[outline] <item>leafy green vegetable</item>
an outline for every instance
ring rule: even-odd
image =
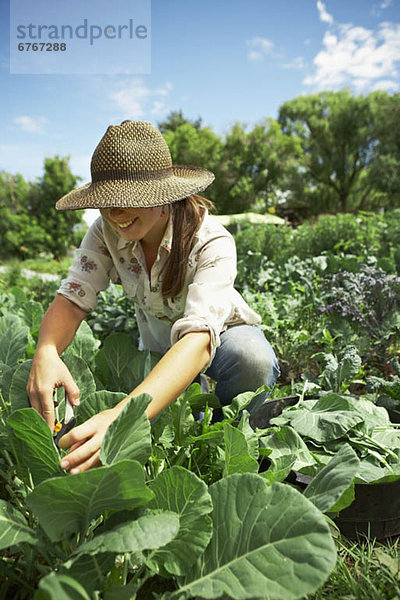
[[[145,463],[151,453],[151,447],[150,424],[145,411],[152,398],[147,394],[142,394],[130,399],[117,418],[108,428],[102,444],[100,455],[100,460],[103,465],[110,465],[125,459],[137,460],[141,463]]]
[[[77,553],[99,553],[110,552],[114,553],[137,552],[150,549],[157,549],[169,543],[176,535],[179,529],[179,518],[177,514],[165,511],[161,512],[150,511],[150,512],[133,521],[121,523],[112,529],[98,534],[91,540],[77,548]]]
[[[13,449],[16,462],[20,467],[20,471],[26,482],[30,483],[30,474],[34,483],[36,485],[51,477],[60,476],[63,478],[64,473],[61,468],[59,455],[53,441],[53,439],[50,429],[44,420],[34,408],[25,408],[13,412],[7,421],[7,425],[11,428],[12,432],[9,438]]]
[[[236,600],[265,597],[266,591],[271,598],[289,600],[302,597],[318,588],[334,567],[336,559],[334,543],[328,532],[328,526],[321,514],[309,501],[289,486],[277,483],[270,486],[257,474],[236,474],[215,483],[210,488],[214,509],[212,514],[213,522],[213,537],[204,554],[187,577],[185,583],[171,598],[178,598],[196,596],[209,599],[225,595]]]
[[[341,448],[322,470],[321,469],[318,473],[308,485],[303,495],[308,499],[323,512],[330,512],[339,500],[352,484],[359,470],[360,462],[354,450],[346,443]],[[339,510],[345,508],[342,502]],[[351,495],[349,500],[352,500]]]
[[[28,542],[34,544],[36,541],[35,531],[30,528],[22,514],[14,507],[3,500],[0,500],[0,549],[8,548],[9,546],[13,546],[22,542]]]
[[[228,423],[224,423],[225,457],[225,466],[224,475],[226,476],[235,473],[244,473],[248,472],[257,473],[259,466],[257,460],[250,455],[249,449],[245,435],[237,428],[234,427]]]
[[[148,557],[146,563],[163,573],[167,572],[177,575],[184,575],[188,573],[199,556],[203,553],[209,542],[212,534],[212,528],[211,519],[207,516],[212,510],[212,502],[206,486],[196,475],[181,467],[175,466],[160,473],[150,486],[155,495],[149,506],[155,508],[173,511],[179,515],[180,526],[176,537],[168,544]]]
[[[136,461],[124,460],[113,465],[94,469],[71,476],[43,481],[28,495],[26,500],[28,505],[37,517],[41,526],[52,541],[56,541],[67,537],[76,532],[86,531],[91,520],[99,516],[103,510],[112,508],[113,511],[135,508],[147,504],[153,496],[152,492],[145,486],[145,474],[142,466]]]

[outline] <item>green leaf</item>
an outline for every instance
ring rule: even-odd
[[[114,386],[113,377],[109,366],[107,360],[105,353],[104,347],[101,347],[98,351],[95,356],[95,366],[94,375],[104,388],[108,390],[112,389],[116,389]],[[96,388],[101,389],[98,384]]]
[[[115,463],[124,459],[133,459],[142,463],[146,462],[151,453],[151,442],[150,423],[145,412],[148,405],[151,401],[151,397],[147,394],[141,394],[141,395],[131,398],[119,415],[111,424],[107,430],[102,445],[100,455],[100,461],[105,465],[110,465]]]
[[[62,357],[63,361],[69,370],[74,380],[81,392],[81,395],[88,396],[96,391],[96,387],[94,378],[89,368],[84,360],[78,356],[72,354],[68,354]],[[84,397],[82,399],[84,402]]]
[[[355,482],[353,481],[350,486],[346,489],[335,504],[329,509],[329,513],[338,513],[345,508],[351,505],[355,498]]]
[[[337,381],[338,391],[344,383],[349,382],[357,375],[361,367],[362,362],[360,357],[355,346],[347,346],[338,367],[337,376]]]
[[[245,436],[250,456],[257,460],[259,457],[259,437],[251,426],[249,420],[250,422],[250,413],[244,410],[238,425],[238,430],[242,432]]]
[[[234,419],[239,416],[240,412],[245,408],[250,405],[253,400],[262,393],[271,389],[265,385],[259,388],[255,391],[250,391],[242,393],[235,397],[229,405],[223,407],[222,410],[225,419]]]
[[[29,328],[31,334],[35,336],[38,334],[40,325],[44,316],[44,311],[41,304],[38,302],[33,300],[29,300],[20,306],[18,313],[21,317],[24,322]]]
[[[115,563],[115,554],[111,553],[107,553],[101,554],[99,553],[95,555],[81,554],[72,558],[62,565],[60,567],[58,572],[62,575],[67,575],[80,583],[90,595],[96,590],[100,590],[105,586],[107,574],[111,571]]]
[[[39,588],[35,594],[33,600],[91,600],[89,595],[81,584],[70,576],[58,574],[53,572],[42,578],[39,583]]]
[[[190,407],[183,393],[169,407],[170,413],[172,417],[172,421],[175,437],[175,444],[178,446],[184,446],[188,444],[190,431],[195,421]]]
[[[17,325],[23,326],[23,323],[20,317],[15,314],[8,313],[0,318],[0,339],[4,336],[11,326],[19,326]]]
[[[13,322],[4,334],[0,339],[0,361],[10,366],[14,366],[25,354],[28,343],[28,339],[29,329],[26,325],[22,325],[18,322]]]
[[[32,544],[36,544],[36,538],[35,531],[28,526],[25,517],[17,509],[3,500],[0,500],[0,549],[4,549],[22,542],[26,542]]]
[[[12,377],[14,369],[9,366],[4,364],[5,363],[0,362],[0,390],[2,394],[5,401],[8,402],[9,398],[9,388],[11,384]]]
[[[53,438],[49,426],[34,408],[25,408],[13,412],[7,421],[7,425],[11,428],[10,438],[16,453],[16,459],[21,466],[25,481],[29,482],[29,477],[28,473],[31,473],[33,481],[36,485],[51,477],[59,476],[63,479],[64,472],[61,468],[59,455],[53,441]]]
[[[291,425],[300,435],[312,438],[321,442],[333,440],[342,437],[351,428],[363,421],[363,414],[357,410],[354,400],[335,394],[329,394],[320,398],[317,402],[312,404],[312,410],[307,410],[309,400],[304,402],[297,408],[287,409],[282,413],[282,417],[287,417]],[[276,419],[271,419],[273,425]]]
[[[211,393],[201,393],[201,386],[198,382],[191,384],[189,388],[183,394],[185,399],[191,407],[192,412],[197,412],[204,411],[206,405],[212,408],[217,408],[221,406],[220,401],[216,395]]]
[[[81,358],[88,364],[93,360],[101,342],[95,338],[91,329],[85,320],[82,322],[76,333],[72,342],[63,354],[63,358],[68,355],[72,354]]]
[[[306,466],[313,465],[315,461],[306,445],[302,439],[293,428],[286,426],[281,426],[274,431],[269,435],[261,437],[259,441],[262,455],[264,450],[272,464],[267,471],[261,474],[263,477],[272,483],[274,481],[283,481],[288,475],[292,469],[299,470]]]
[[[179,516],[173,512],[156,512],[152,511],[134,520],[130,520],[114,527],[113,529],[97,535],[91,540],[78,547],[76,553],[86,553],[111,552],[116,553],[135,552],[139,552],[150,549],[155,549],[164,546],[174,538],[179,529]]]
[[[282,482],[288,477],[289,473],[293,470],[296,457],[293,455],[283,455],[276,458],[271,462],[271,466],[267,470],[260,473],[261,476],[270,484],[277,482]]]
[[[81,398],[81,403],[76,411],[77,421],[77,425],[81,424],[93,416],[104,410],[110,409],[117,405],[122,399],[126,398],[126,394],[119,392],[113,392],[102,390],[100,390],[86,396],[86,394]]]
[[[307,487],[304,494],[316,507],[323,512],[330,512],[332,508],[339,500],[345,492],[351,485],[358,472],[360,466],[360,462],[355,452],[348,444],[344,444],[340,450],[318,474],[313,479]]]
[[[213,537],[205,552],[195,565],[185,583],[172,597],[189,598],[196,596],[207,599],[218,598],[225,595],[235,600],[270,597],[276,600],[292,600],[301,598],[315,591],[326,579],[335,566],[336,558],[335,546],[322,513],[310,502],[290,486],[278,483],[268,486],[261,477],[255,474],[237,474],[218,481],[209,488],[213,503]]]
[[[225,422],[223,426],[225,449],[225,463],[224,476],[231,475],[234,473],[244,473],[249,472],[256,473],[259,467],[258,462],[250,455],[248,446],[245,435],[240,430]]]
[[[112,377],[113,391],[122,391],[126,393],[130,393],[140,381],[141,354],[134,343],[131,336],[125,333],[117,333],[109,336],[105,339],[103,347],[104,358],[108,365]]]
[[[12,411],[30,407],[30,403],[27,395],[26,388],[27,383],[32,364],[32,360],[28,360],[17,366],[17,367],[13,374],[9,391],[9,399],[11,403]]]
[[[105,510],[116,511],[135,508],[146,504],[152,499],[153,494],[145,485],[145,476],[143,468],[138,462],[125,460],[108,467],[101,467],[84,472],[62,478],[52,479],[42,482],[27,497],[27,503],[39,520],[41,526],[52,541],[56,541],[65,538],[78,531],[85,532],[91,520],[97,517]]]
[[[199,556],[203,553],[209,542],[212,532],[211,519],[207,516],[212,510],[212,503],[206,484],[199,479],[195,474],[182,467],[175,466],[159,474],[150,486],[155,495],[154,499],[150,502],[150,507],[173,511],[179,515],[180,526],[179,531],[175,538],[163,548],[151,554],[146,562],[154,569],[158,567],[161,572],[165,571],[177,575],[184,575],[189,573],[191,568]]]

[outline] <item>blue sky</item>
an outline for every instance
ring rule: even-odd
[[[224,136],[236,120],[251,126],[264,117],[276,117],[280,105],[291,98],[325,89],[336,90],[346,86],[363,95],[375,89],[384,89],[392,93],[399,91],[400,45],[400,0],[209,0],[151,0],[151,69],[149,74],[43,74],[38,75],[10,74],[9,51],[9,0],[0,0],[0,69],[1,109],[0,170],[21,174],[31,181],[41,175],[45,156],[71,155],[70,164],[74,173],[83,177],[82,184],[90,180],[90,157],[109,124],[119,124],[123,119],[161,121],[173,110],[182,109],[185,116],[191,119],[199,117],[219,135]],[[124,19],[132,0],[113,0],[114,22]],[[85,0],[80,0],[79,4],[84,14]],[[65,1],[53,0],[55,6]]]

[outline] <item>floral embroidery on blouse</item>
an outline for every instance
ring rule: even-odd
[[[85,255],[81,257],[81,270],[89,273],[94,270],[97,270],[97,266],[95,262],[91,260],[90,261],[86,255]]]
[[[224,314],[224,308],[220,306],[217,306],[211,305],[209,308],[210,313],[214,315],[219,319],[223,318]]]
[[[241,321],[242,319],[239,309],[236,306],[232,315],[229,320],[230,322]]]
[[[85,292],[82,288],[82,285],[75,282],[68,282],[69,291],[73,293],[76,293],[81,297],[85,296]]]
[[[129,271],[130,271],[136,274],[136,275],[140,275],[142,271],[142,268],[139,262],[136,257],[132,257],[130,260],[130,266],[128,267]]]
[[[104,244],[99,244],[98,247],[101,253],[106,256],[111,258],[111,255],[106,245]]]
[[[125,262],[125,260],[122,256],[120,257],[119,258],[119,262],[122,264],[126,263]]]

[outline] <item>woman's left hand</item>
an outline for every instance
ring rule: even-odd
[[[60,439],[59,446],[65,450],[70,447],[69,452],[63,458],[60,466],[74,474],[86,471],[101,464],[99,458],[101,445],[109,425],[117,418],[119,412],[114,409],[105,410],[95,415],[82,424],[74,428]]]

